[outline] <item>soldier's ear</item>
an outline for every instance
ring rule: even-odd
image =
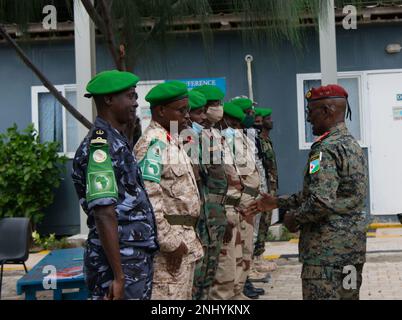
[[[113,95],[106,95],[103,97],[105,105],[107,106],[111,106],[113,102]]]

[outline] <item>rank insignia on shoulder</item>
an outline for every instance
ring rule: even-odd
[[[91,144],[106,144],[107,142],[107,133],[103,130],[98,128],[94,130],[91,139]]]
[[[160,183],[163,168],[162,163],[162,152],[167,147],[165,143],[158,139],[153,139],[150,144],[148,148],[147,152],[144,158],[140,161],[139,165],[141,169],[143,178],[145,180],[153,182]]]
[[[320,164],[322,157],[322,152],[320,152],[320,153],[313,156],[310,159],[309,173],[312,174],[314,174],[320,171],[321,167]]]
[[[107,141],[107,134],[103,130],[95,129],[91,138],[91,140],[87,172],[87,187],[86,194],[87,202],[103,198],[113,198],[117,199],[118,193],[117,185],[111,158],[109,152],[109,147]]]

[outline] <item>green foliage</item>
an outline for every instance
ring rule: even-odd
[[[45,237],[41,237],[39,233],[35,231],[32,234],[33,241],[35,246],[40,248],[44,250],[50,250],[63,249],[70,248],[71,246],[65,237],[58,240],[55,235],[56,234],[50,234],[49,236]]]
[[[298,237],[298,235],[290,232],[285,226],[281,226],[281,230],[280,235],[281,235],[279,239],[273,235],[271,231],[268,231],[267,241],[288,241],[292,239],[297,239]]]
[[[44,216],[43,209],[50,205],[53,201],[55,188],[59,187],[61,179],[61,174],[64,170],[65,157],[60,157],[57,152],[59,145],[58,143],[40,143],[38,135],[32,124],[22,133],[18,132],[18,128],[15,124],[13,127],[9,128],[5,134],[0,134],[0,217],[29,217],[34,224],[41,222]]]

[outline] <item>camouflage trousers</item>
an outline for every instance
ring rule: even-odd
[[[302,277],[302,282],[303,300],[359,300],[359,294],[362,283],[362,278],[363,264],[348,266],[348,270],[343,273],[344,268],[340,267],[324,266],[319,266],[305,265],[304,263],[302,270],[301,279]]]
[[[202,210],[206,213],[201,215],[197,227],[197,234],[198,234],[204,249],[204,257],[196,265],[194,278],[193,295],[193,300],[204,300],[208,299],[209,290],[212,285],[215,278],[218,266],[219,257],[223,243],[223,239],[227,222],[226,214],[223,206],[206,202]]]
[[[163,254],[160,253],[155,256],[154,267],[155,270],[153,280],[152,300],[192,300],[192,291],[195,267],[196,263],[195,261],[188,261],[188,256],[183,258],[182,263],[179,269],[176,273],[172,274],[167,271],[166,259]]]
[[[226,206],[226,213],[228,221],[234,224],[235,226],[232,231],[232,236],[231,240],[228,244],[223,243],[218,260],[218,266],[213,284],[209,291],[208,299],[215,300],[231,300],[235,295],[236,265],[242,261],[242,255],[241,240],[239,226],[240,226],[239,215],[235,210],[233,206]]]
[[[268,240],[269,228],[271,223],[272,217],[272,211],[261,213],[259,219],[257,216],[256,219],[255,228],[256,238],[254,248],[254,256],[258,257],[262,255],[265,251],[265,244]]]
[[[130,300],[148,300],[151,298],[152,290],[153,266],[154,255],[131,247],[120,248],[122,266],[125,277],[125,299]],[[85,281],[89,291],[89,298],[93,300],[103,300],[109,291],[109,287],[114,278],[112,270],[107,260],[105,253],[101,247],[90,246],[87,244],[84,254],[84,271]]]
[[[242,294],[245,282],[251,270],[251,262],[253,257],[254,245],[253,247],[254,231],[254,220],[251,224],[242,217],[240,217],[240,226],[239,228],[241,240],[241,254],[242,258],[238,260],[236,266],[235,289],[235,295]],[[255,198],[247,194],[242,195],[241,207],[247,207]]]

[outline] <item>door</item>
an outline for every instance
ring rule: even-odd
[[[369,151],[370,175],[371,214],[378,215],[391,215],[402,213],[402,73],[384,73],[380,74],[368,74],[368,92],[370,116],[370,147]]]

